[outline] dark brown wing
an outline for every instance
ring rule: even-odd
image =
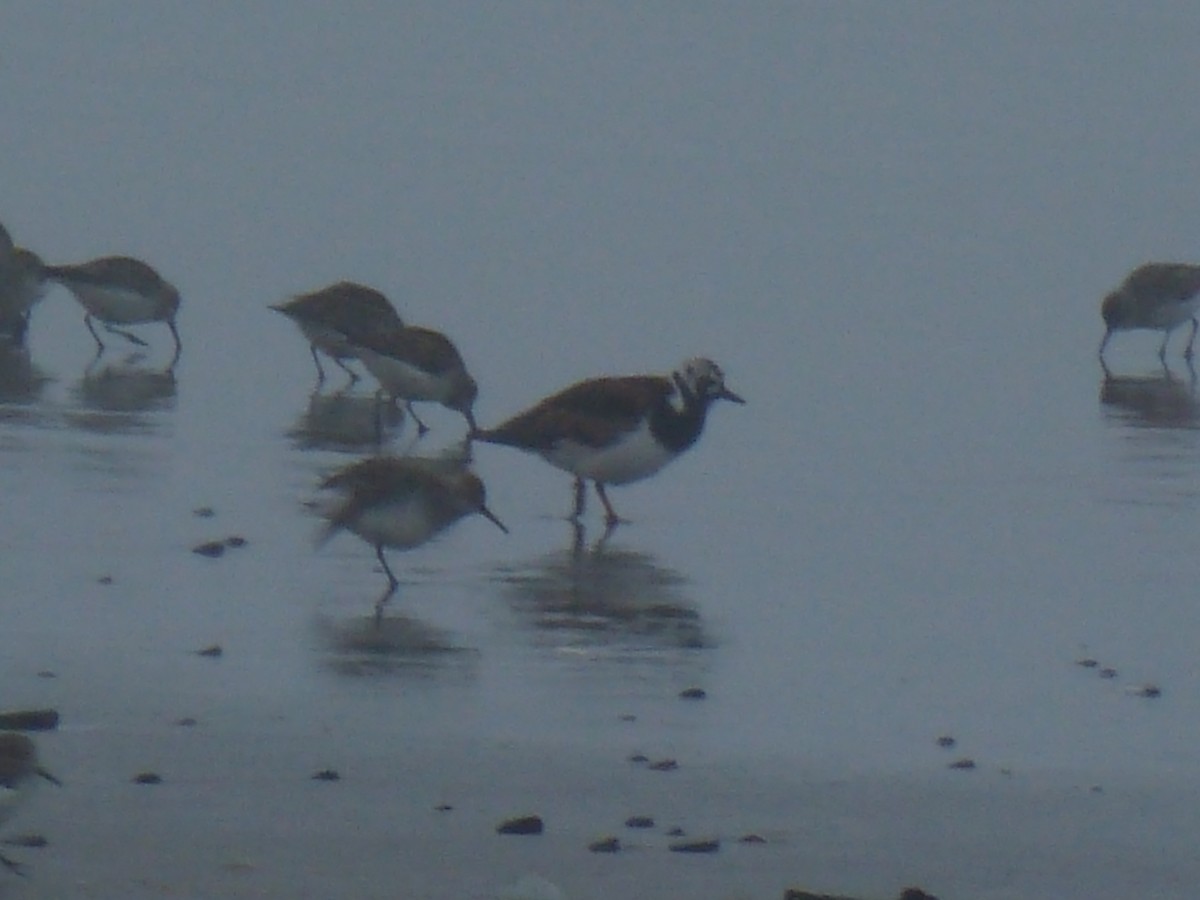
[[[479,434],[481,440],[535,450],[548,449],[561,440],[569,439],[593,446],[603,446],[634,427],[655,406],[671,395],[675,389],[669,379],[658,376],[630,376],[589,379],[572,386],[548,398],[497,427]]]
[[[464,364],[454,344],[442,333],[420,327],[408,327],[383,329],[373,333],[361,335],[360,344],[376,352],[402,360],[435,375],[464,368]]]
[[[370,287],[355,282],[343,281],[312,292],[298,295],[291,300],[274,308],[286,314],[304,318],[334,327],[349,321],[370,322],[377,326],[402,324],[400,317],[391,303],[384,294]]]
[[[149,294],[158,292],[168,285],[151,266],[134,258],[122,256],[111,256],[75,265],[49,266],[44,269],[49,277],[104,286],[122,286]]]
[[[1138,267],[1127,278],[1124,286],[1127,293],[1133,296],[1152,298],[1188,299],[1200,291],[1200,266],[1180,263],[1150,263]]]

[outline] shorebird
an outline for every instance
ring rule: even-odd
[[[352,384],[360,376],[343,362],[358,356],[353,340],[374,331],[404,327],[401,318],[385,295],[374,289],[354,282],[342,281],[313,292],[297,295],[289,301],[270,307],[293,320],[310,343],[310,348],[318,373],[318,384],[326,377],[317,351],[325,354],[349,376]]]
[[[691,447],[701,434],[709,406],[718,398],[743,405],[745,400],[725,387],[723,372],[717,364],[704,358],[687,359],[671,376],[604,377],[584,380],[549,397],[497,427],[474,433],[477,440],[514,447],[539,455],[549,463],[575,476],[575,501],[572,519],[579,520],[585,509],[586,481],[592,481],[606,512],[606,522],[611,528],[621,521],[607,497],[605,485],[630,483],[650,476]]]
[[[356,335],[352,342],[359,357],[368,370],[380,383],[382,392],[394,400],[403,400],[421,435],[429,430],[412,409],[412,401],[435,402],[464,414],[470,433],[476,430],[473,405],[478,393],[477,384],[469,374],[455,345],[443,333],[419,327],[407,326]]]
[[[31,251],[14,245],[8,231],[0,224],[0,333],[6,336],[12,344],[19,346],[24,343],[32,307],[43,296],[45,287],[45,268],[40,258]]]
[[[98,345],[98,354],[103,352],[104,345],[93,324],[93,319],[101,320],[108,332],[120,335],[136,345],[148,346],[142,338],[115,326],[132,325],[161,321],[167,324],[174,339],[175,349],[171,364],[172,368],[181,354],[181,343],[176,324],[176,317],[180,303],[180,293],[145,262],[123,256],[101,258],[75,265],[50,265],[45,267],[46,277],[67,287],[85,309],[85,323]]]
[[[376,619],[381,618],[383,606],[396,590],[398,582],[383,553],[384,547],[406,550],[422,545],[465,516],[479,513],[507,533],[507,528],[486,506],[485,489],[481,479],[467,469],[464,461],[381,456],[361,460],[334,473],[323,481],[321,487],[336,492],[341,496],[322,510],[328,523],[319,541],[320,545],[343,529],[353,532],[372,546],[388,580],[388,587],[376,604]]]
[[[1107,328],[1099,348],[1100,360],[1104,363],[1104,351],[1114,331],[1139,329],[1160,330],[1165,333],[1159,349],[1159,358],[1164,364],[1168,340],[1173,330],[1189,320],[1193,326],[1183,356],[1191,361],[1198,326],[1196,315],[1200,300],[1200,266],[1176,263],[1148,263],[1135,268],[1118,288],[1104,298],[1100,309]]]
[[[0,732],[0,824],[6,821],[20,803],[28,795],[35,775],[60,785],[58,779],[38,765],[35,745],[29,737],[18,732]],[[18,863],[0,854],[0,863],[14,873],[22,874]]]

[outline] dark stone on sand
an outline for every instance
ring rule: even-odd
[[[976,768],[976,762],[971,758],[965,757],[954,761],[948,764],[948,768],[958,770],[972,770]]]
[[[614,836],[610,836],[593,842],[588,846],[589,851],[596,853],[617,853],[622,849],[618,838]]]
[[[755,833],[749,833],[739,838],[737,842],[744,844],[766,844],[767,842],[765,838]]]
[[[218,658],[223,656],[223,649],[220,644],[215,644],[196,651],[196,655],[209,658]]]
[[[1096,668],[1099,664],[1098,660],[1089,657],[1076,660],[1076,665],[1086,668]]]
[[[681,691],[678,695],[680,699],[695,700],[701,700],[706,698],[706,692],[703,688],[693,687]]]
[[[197,719],[193,717],[184,717],[176,720],[175,725],[179,727],[193,727],[198,724]]]
[[[333,769],[324,769],[314,773],[311,777],[312,780],[330,782],[339,781],[341,777],[339,773]]]
[[[442,812],[448,812],[454,809],[453,805],[446,803],[441,803],[434,807],[435,811]]]
[[[544,825],[542,818],[537,815],[526,815],[509,819],[496,826],[497,834],[518,835],[537,835],[543,833]]]
[[[938,898],[926,892],[919,888],[910,887],[903,890],[898,900],[938,900]]]
[[[204,506],[196,508],[192,511],[194,516],[200,518],[212,518],[215,514],[215,510],[210,506]]]
[[[192,551],[193,553],[210,558],[216,558],[222,556],[226,550],[226,544],[222,541],[208,541],[195,546]]]
[[[37,678],[52,679],[57,678],[57,674],[50,670],[41,670],[36,673]]]
[[[57,710],[51,709],[34,709],[17,711],[0,714],[0,730],[19,731],[46,731],[56,729],[59,723],[59,714]]]
[[[634,753],[627,757],[627,761],[639,764],[646,763],[649,761],[647,755],[640,753]]]
[[[247,544],[247,540],[243,536],[237,535],[231,535],[225,539],[226,545],[231,548],[239,548],[244,546]]]
[[[1161,696],[1162,690],[1157,685],[1151,684],[1145,684],[1133,689],[1132,693],[1136,696],[1147,698],[1157,698]]]
[[[109,575],[104,575],[97,578],[97,584],[108,586],[113,584],[114,580],[113,576]]]
[[[955,746],[957,742],[955,738],[949,735],[942,735],[936,738],[936,746],[943,748],[951,748]]]
[[[163,779],[159,774],[152,772],[142,772],[135,775],[132,780],[134,784],[145,785],[156,785],[161,784]]]
[[[637,720],[637,716],[634,714],[626,713],[619,716],[619,720],[623,722],[634,722]]]
[[[1101,678],[1108,679],[1113,679],[1117,677],[1118,673],[1116,669],[1111,667],[1105,667],[1100,669],[1098,673]]]
[[[649,816],[630,816],[625,821],[625,826],[629,828],[642,829],[647,829],[655,827],[655,820]]]
[[[4,839],[3,844],[10,846],[26,848],[42,848],[48,846],[48,840],[44,835],[37,833],[25,833],[11,836]]]
[[[671,837],[682,837],[686,833],[682,827],[678,826],[675,826],[667,830],[666,834]]]
[[[648,768],[652,771],[673,771],[679,768],[678,762],[672,758],[666,758],[650,764]]]
[[[720,842],[714,838],[707,840],[700,840],[679,842],[669,845],[670,852],[683,853],[708,854],[715,853],[720,849]]]

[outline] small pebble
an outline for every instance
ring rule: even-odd
[[[619,721],[626,722],[635,722],[637,719],[637,715],[629,713],[619,715]]]
[[[696,687],[692,687],[681,691],[678,696],[682,699],[695,700],[701,700],[707,697],[706,691],[702,688]]]
[[[1096,668],[1099,664],[1098,660],[1089,657],[1076,660],[1076,665],[1086,668]]]
[[[135,775],[132,780],[134,784],[145,785],[156,785],[161,784],[163,779],[159,774],[152,772],[142,772]]]
[[[765,838],[760,835],[754,833],[750,833],[742,836],[738,839],[739,843],[746,844],[766,844],[767,842]]]
[[[544,829],[544,823],[539,815],[528,815],[509,819],[496,826],[496,833],[514,835],[537,835],[542,833]]]
[[[220,644],[215,644],[196,651],[196,655],[211,658],[220,658],[223,654],[223,649]]]
[[[936,740],[936,746],[943,748],[951,748],[955,746],[957,742],[953,736],[947,735],[941,735]]]
[[[42,848],[48,846],[48,840],[44,835],[36,833],[29,833],[14,835],[6,838],[1,842],[5,845],[26,848]]]
[[[184,717],[177,720],[174,724],[178,727],[195,727],[198,723],[196,718],[192,717]]]
[[[239,548],[245,546],[247,543],[247,539],[239,535],[233,535],[225,538],[225,544],[231,548]]]
[[[620,851],[621,847],[619,839],[614,836],[610,836],[591,843],[588,847],[589,851],[596,853],[616,853]]]
[[[1129,689],[1131,694],[1145,698],[1157,698],[1161,696],[1162,691],[1157,685],[1151,684],[1143,684],[1145,685],[1135,686]]]
[[[703,840],[680,842],[669,845],[670,852],[685,853],[710,854],[718,851],[720,845],[718,840]]]
[[[634,753],[627,757],[627,761],[640,764],[649,762],[648,758],[645,754],[639,753]]]
[[[193,548],[192,552],[205,557],[214,558],[222,556],[226,550],[226,544],[222,541],[209,541],[198,545]]]
[[[31,731],[46,731],[56,729],[59,723],[59,714],[57,710],[51,709],[35,709],[10,712],[0,714],[0,730]]]
[[[323,769],[313,774],[310,779],[314,780],[328,782],[340,781],[341,776],[337,771],[332,769]]]
[[[649,816],[631,816],[625,820],[625,826],[629,828],[643,829],[647,829],[655,827],[655,820]]]
[[[679,826],[674,826],[667,831],[666,834],[671,837],[679,837],[684,836],[685,832],[683,828]]]
[[[56,673],[50,670],[41,670],[36,673],[37,678],[49,679],[53,679],[57,677]]]
[[[108,586],[113,584],[114,580],[113,576],[109,575],[104,575],[97,578],[97,584]]]
[[[1117,677],[1118,673],[1116,669],[1111,667],[1105,667],[1100,669],[1098,673],[1101,678],[1108,679],[1113,679]]]
[[[672,758],[666,758],[650,764],[649,769],[653,771],[673,771],[679,768],[678,762]]]
[[[210,506],[204,506],[196,508],[192,511],[194,516],[200,518],[212,518],[215,514],[215,510]]]
[[[960,770],[972,770],[976,768],[976,763],[972,758],[964,757],[948,764],[948,768]]]
[[[441,803],[434,807],[435,811],[442,812],[448,812],[454,809],[453,805],[446,803]]]

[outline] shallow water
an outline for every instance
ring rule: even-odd
[[[619,762],[634,750],[704,768],[716,798],[725,772],[797,773],[799,783],[933,784],[980,775],[979,806],[1011,789],[1027,825],[1051,789],[1148,790],[1137,833],[1063,839],[1064,858],[1090,860],[1150,836],[1200,834],[1159,792],[1200,782],[1194,533],[1200,497],[1200,396],[1174,345],[1164,374],[1151,333],[1115,337],[1107,379],[1096,360],[1099,297],[1143,258],[1195,258],[1196,211],[1178,187],[1199,180],[1191,154],[1200,118],[1172,105],[1195,60],[1181,34],[1198,24],[1187,6],[1079,10],[844,7],[619,11],[419,6],[335,16],[314,6],[283,17],[140,7],[118,20],[88,5],[68,10],[79,27],[57,28],[68,7],[41,3],[23,10],[24,42],[4,37],[5,131],[4,222],[17,239],[57,262],[122,251],[148,258],[183,290],[183,358],[171,377],[166,328],[141,328],[152,349],[138,359],[117,339],[99,361],[71,296],[54,289],[35,312],[28,352],[0,356],[0,495],[5,498],[0,676],[3,707],[57,706],[65,724],[42,748],[79,786],[46,811],[102,807],[110,786],[155,766],[219,789],[223,778],[171,723],[195,715],[223,751],[298,777],[347,757],[406,768],[443,747],[552,749]],[[318,521],[306,507],[322,475],[371,451],[370,379],[350,389],[334,367],[321,391],[300,332],[266,305],[345,276],[386,290],[407,320],[446,330],[482,386],[476,416],[489,425],[581,376],[667,370],[688,354],[711,354],[748,405],[718,404],[697,447],[653,480],[611,492],[628,524],[604,537],[594,496],[581,535],[566,523],[571,479],[537,460],[500,447],[477,447],[475,464],[510,535],[473,518],[422,549],[390,555],[402,583],[380,630],[369,619],[385,581],[366,545],[345,535],[316,550]],[[825,869],[821,889],[899,892],[902,872],[883,851],[846,871]],[[390,449],[435,452],[462,437],[461,416],[423,407],[432,432],[416,444],[409,423],[391,421]],[[466,889],[445,872],[419,895],[487,896],[528,861],[492,860]],[[36,854],[41,882],[124,886],[126,874]],[[948,865],[942,881],[982,896],[1034,896],[1051,878],[982,882]],[[1169,850],[1139,876],[1166,897],[1195,866]],[[1047,896],[1104,896],[1093,883],[1063,875]],[[647,898],[682,882],[643,859]],[[248,543],[209,560],[190,548],[236,534]],[[144,55],[109,54],[136,27]],[[569,895],[603,896],[589,871]],[[754,882],[755,897],[782,894],[778,880]],[[381,812],[356,796],[366,832]],[[688,686],[707,690],[699,703],[676,698]],[[963,755],[982,772],[946,772]],[[905,807],[882,787],[883,808]],[[192,655],[218,643],[221,659]]]

